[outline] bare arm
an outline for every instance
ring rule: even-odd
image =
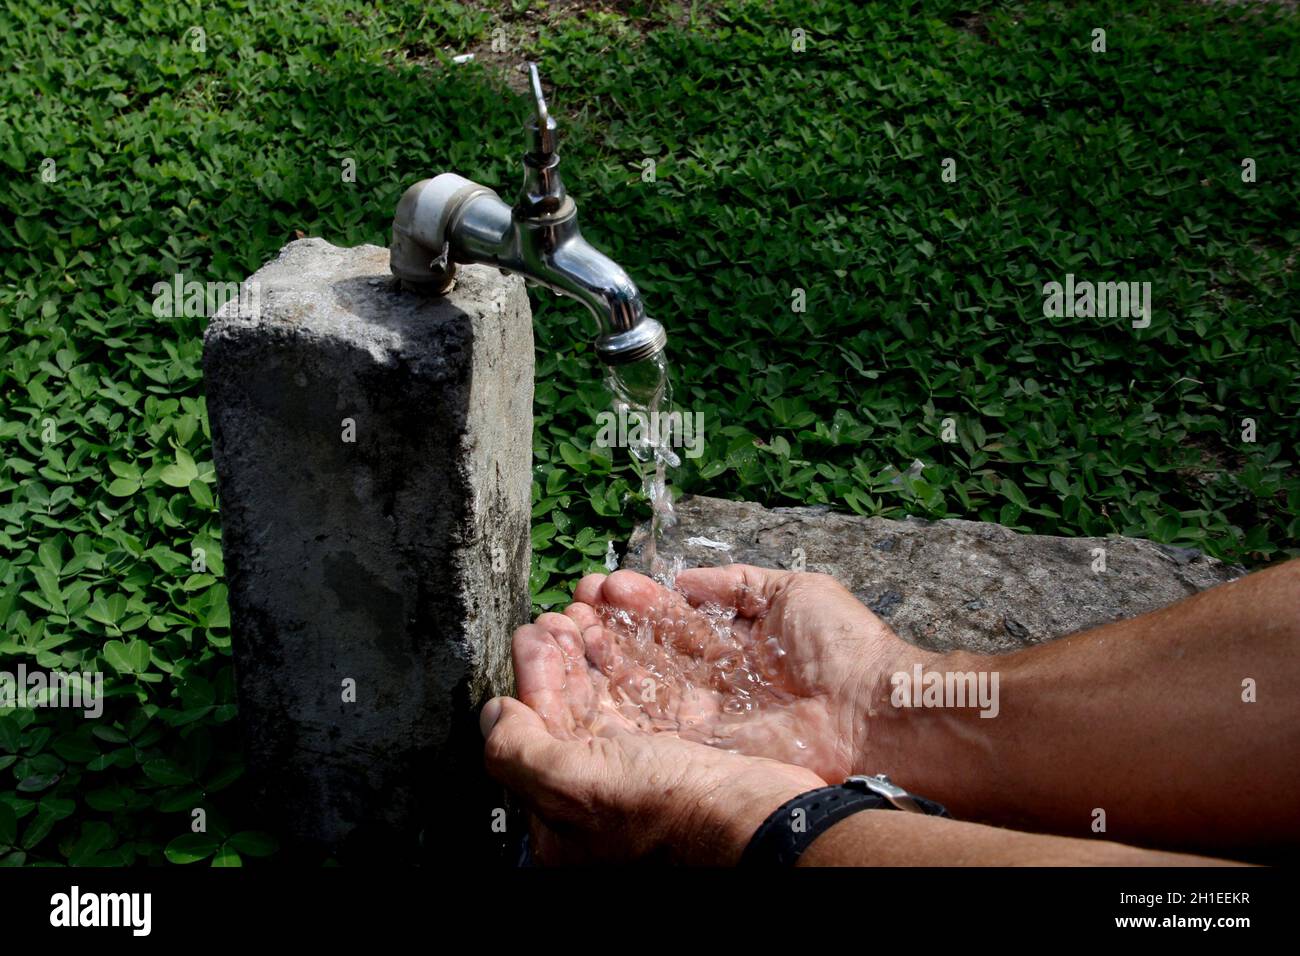
[[[978,823],[886,809],[860,811],[841,820],[817,837],[799,857],[798,866],[1181,866],[1235,865],[1220,859],[1128,846],[1100,837],[1077,838],[1015,831]],[[787,782],[764,760],[749,773],[727,774],[705,798],[698,800],[685,828],[676,835],[674,858],[680,862],[732,865],[738,862],[750,839],[766,818],[785,802],[809,788]]]
[[[888,810],[863,811],[842,820],[816,839],[799,859],[799,866],[1186,866],[1224,865],[1224,861],[1168,852],[1136,848],[1104,840],[1074,838],[1011,831],[980,824]]]
[[[1217,852],[1300,845],[1300,561],[1293,561],[1213,589],[1158,611],[1005,656],[938,655],[926,662],[926,670],[999,671],[1000,709],[997,718],[980,718],[974,709],[878,709],[870,737],[874,764],[908,788],[946,803],[955,816],[1023,829]],[[1245,701],[1247,680],[1256,685],[1256,702]],[[1104,811],[1105,831],[1093,828]]]

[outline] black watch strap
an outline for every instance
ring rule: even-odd
[[[815,839],[840,820],[862,810],[875,809],[910,810],[936,816],[949,817],[945,808],[938,803],[907,793],[882,775],[875,777],[850,777],[844,784],[815,789],[789,800],[770,815],[754,834],[742,855],[739,865],[749,867],[791,867]]]

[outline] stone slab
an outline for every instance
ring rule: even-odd
[[[1008,651],[1153,610],[1240,575],[1242,571],[1196,552],[1126,537],[1074,538],[1022,534],[997,524],[958,520],[896,520],[840,514],[823,508],[795,507],[767,509],[757,504],[696,496],[678,501],[679,523],[666,533],[660,554],[681,556],[686,567],[739,563],[822,572],[833,575],[907,640],[934,650],[965,649],[988,653]],[[634,532],[623,566],[639,570],[648,530],[644,524]],[[1096,548],[1105,549],[1105,572],[1093,571]]]

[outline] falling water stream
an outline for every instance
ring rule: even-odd
[[[680,467],[680,459],[673,449],[673,435],[664,425],[671,402],[671,386],[665,352],[661,351],[651,358],[610,368],[606,380],[606,386],[612,394],[615,412],[641,427],[630,427],[628,446],[642,479],[643,491],[652,506],[651,525],[643,556],[647,571],[667,587],[672,587],[676,568],[659,552],[664,533],[676,523],[672,495],[667,481],[668,469]]]
[[[693,616],[660,608],[648,618],[640,618],[622,609],[605,609],[605,625],[621,637],[597,665],[604,680],[608,682],[613,710],[645,731],[669,731],[725,750],[785,752],[788,762],[806,764],[813,754],[796,732],[784,733],[783,725],[794,718],[794,698],[780,687],[784,652],[777,637],[759,634],[749,622],[736,622],[734,609],[706,603],[697,607]],[[652,510],[650,528],[642,554],[643,565],[651,576],[673,592],[683,558],[664,554],[664,532],[677,522],[668,480],[669,470],[681,467],[672,432],[665,424],[672,397],[667,360],[662,352],[652,358],[610,369],[606,379],[616,413],[645,426],[637,430],[629,427],[628,444]],[[775,703],[781,713],[763,726],[747,726],[751,717]],[[595,706],[586,721],[593,731],[604,717]]]

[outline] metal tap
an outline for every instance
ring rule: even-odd
[[[400,198],[393,221],[390,267],[406,289],[439,295],[450,288],[457,264],[474,263],[493,265],[582,302],[595,316],[599,327],[596,355],[609,366],[647,359],[664,349],[667,334],[660,323],[646,315],[640,292],[623,268],[588,243],[579,233],[576,202],[569,196],[560,177],[556,122],[548,112],[536,64],[529,64],[536,115],[525,125],[528,149],[523,158],[525,179],[513,208],[491,189],[449,172],[414,184]]]

